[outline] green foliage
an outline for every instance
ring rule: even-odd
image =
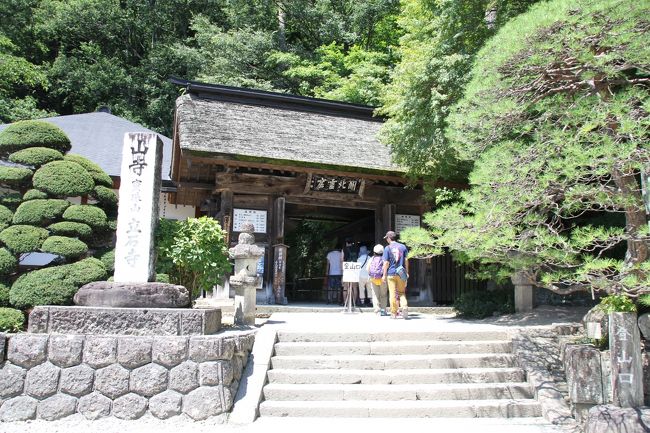
[[[81,286],[90,282],[106,279],[106,270],[101,262],[94,258],[88,258],[75,263],[36,270],[20,276],[13,284],[10,291],[10,303],[18,308],[28,308],[39,305],[67,305],[71,304],[73,296]]]
[[[64,212],[63,217],[65,220],[87,224],[92,228],[96,230],[105,230],[107,227],[107,217],[104,211],[101,209],[91,205],[72,205]]]
[[[112,188],[113,182],[109,175],[98,165],[84,157],[74,154],[67,154],[64,156],[64,160],[76,163],[82,166],[90,174],[94,181],[96,185],[105,187]]]
[[[462,192],[459,202],[450,204],[425,217],[426,224],[431,228],[427,242],[436,248],[447,247],[473,261],[499,265],[510,271],[527,270],[543,287],[562,293],[580,290],[639,293],[650,287],[650,266],[647,242],[648,228],[643,215],[643,203],[637,179],[638,173],[650,158],[647,142],[650,120],[648,87],[639,84],[650,66],[650,55],[641,47],[648,42],[639,31],[650,12],[650,4],[608,0],[589,2],[555,0],[538,4],[528,12],[510,21],[478,52],[463,98],[447,118],[446,140],[455,157],[474,165],[468,179],[472,189]],[[618,221],[608,215],[625,215],[626,221]],[[627,254],[619,253],[627,245]],[[636,65],[629,69],[620,65]]]
[[[6,276],[12,274],[15,270],[18,262],[15,256],[8,249],[4,248],[0,248],[0,275]],[[2,302],[0,302],[0,306],[2,306]]]
[[[67,259],[72,259],[80,257],[88,252],[88,246],[79,239],[62,236],[50,236],[42,243],[41,250],[44,252],[55,254],[65,257]]]
[[[0,232],[0,241],[2,241],[12,253],[17,254],[29,252],[38,251],[49,234],[47,230],[43,228],[26,225],[13,225]]]
[[[0,205],[0,230],[3,230],[12,222],[13,218],[13,212],[8,208],[6,206]]]
[[[5,194],[0,195],[0,203],[9,208],[14,209],[22,202],[22,194],[15,192],[3,193]]]
[[[62,197],[80,196],[90,193],[94,187],[94,181],[90,174],[79,164],[69,161],[55,161],[44,165],[35,172],[32,180],[35,187],[52,195]]]
[[[116,209],[118,204],[118,198],[116,193],[111,189],[101,185],[96,186],[91,194],[99,203],[102,208],[107,209]]]
[[[637,308],[633,301],[625,295],[621,294],[615,294],[604,297],[600,300],[599,306],[605,313],[622,312],[636,312]]]
[[[8,166],[0,165],[0,184],[4,184],[13,187],[18,187],[26,185],[29,181],[32,176],[32,172],[30,169],[21,167],[12,167]]]
[[[155,278],[156,282],[167,283],[171,283],[170,275],[162,273],[157,273]]]
[[[115,259],[115,250],[113,249],[101,251],[96,254],[96,258],[98,258],[102,262],[108,273],[108,274],[112,275],[114,273]]]
[[[50,162],[63,159],[63,155],[60,151],[44,147],[32,147],[30,148],[24,149],[10,154],[8,158],[11,162],[28,165],[35,167],[39,167]]]
[[[89,238],[92,234],[92,230],[90,226],[83,223],[67,221],[55,223],[47,227],[49,231],[56,235],[75,237],[82,238]]]
[[[23,313],[19,310],[11,308],[0,308],[0,332],[18,332],[22,330],[24,325],[25,318]]]
[[[70,201],[59,199],[36,199],[27,201],[19,205],[13,217],[13,224],[21,224],[43,226],[52,223],[61,217],[66,209],[70,206]]]
[[[457,298],[453,305],[459,316],[469,318],[476,318],[476,319],[488,317],[495,315],[509,314],[515,312],[514,305],[514,297],[512,289],[498,289],[500,290],[489,291],[485,290],[464,292]]]
[[[38,199],[47,199],[48,195],[45,193],[37,189],[30,189],[23,195],[22,200],[25,201],[33,200]]]
[[[228,258],[227,246],[225,242],[225,234],[216,220],[207,217],[191,218],[184,221],[174,221],[160,220],[160,228],[157,232],[157,240],[156,245],[159,261],[158,272],[163,273],[168,273],[173,283],[185,285],[196,297],[201,289],[210,290],[231,268]]]
[[[34,147],[44,147],[60,151],[64,153],[70,150],[71,146],[69,139],[60,128],[48,122],[35,120],[18,121],[10,125],[0,132],[0,153],[5,153],[14,152],[18,150]]]
[[[9,307],[10,305],[9,297],[10,285],[9,285],[2,281],[0,281],[0,307]]]

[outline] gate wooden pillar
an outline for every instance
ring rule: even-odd
[[[287,299],[285,295],[286,285],[286,273],[287,247],[284,243],[285,200],[285,197],[269,197],[269,203],[271,210],[271,222],[269,241],[273,248],[272,258],[273,268],[273,297],[276,304],[287,304]]]

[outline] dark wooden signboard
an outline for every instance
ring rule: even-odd
[[[312,191],[321,192],[348,193],[357,194],[361,191],[363,180],[359,178],[352,178],[340,176],[335,176],[315,174],[310,174],[308,181],[308,190]]]

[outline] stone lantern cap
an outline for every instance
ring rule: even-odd
[[[242,227],[242,232],[239,234],[238,243],[235,247],[229,249],[229,257],[235,259],[258,259],[264,255],[264,249],[256,245],[255,246],[254,225],[249,222],[245,222]]]

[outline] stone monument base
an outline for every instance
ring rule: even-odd
[[[118,308],[96,307],[60,306],[38,306],[33,309],[29,317],[28,333],[43,333],[113,335],[207,335],[217,333],[221,326],[221,309],[184,309],[162,308]]]

